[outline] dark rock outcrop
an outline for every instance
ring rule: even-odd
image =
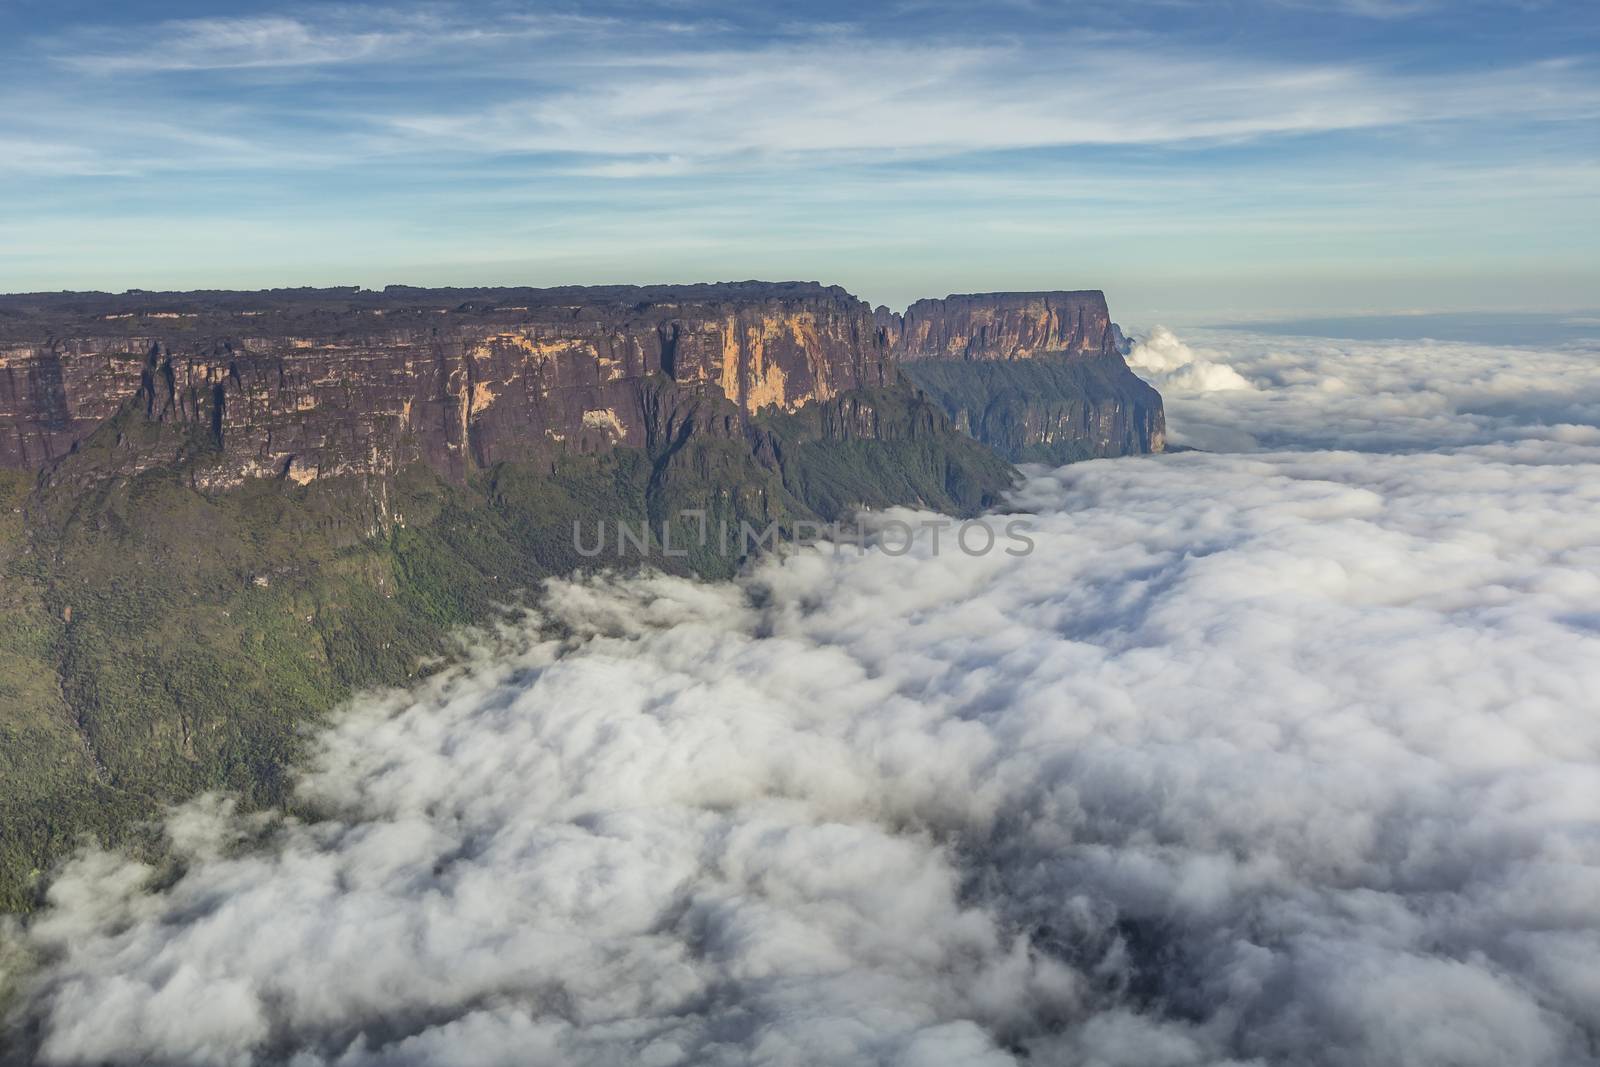
[[[1158,392],[1131,372],[1120,357],[1102,356],[1080,360],[1035,359],[1024,361],[924,361],[906,365],[907,373],[958,427],[1012,462],[1060,463],[1163,451],[1165,445],[1162,403]]]

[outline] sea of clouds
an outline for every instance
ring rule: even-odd
[[[240,818],[221,797],[185,805],[168,822],[184,873],[157,891],[141,866],[99,851],[73,861],[51,888],[52,906],[13,938],[16,1039],[48,1063],[595,1064],[1200,1065],[1573,1065],[1600,1059],[1600,346],[1534,351],[1424,342],[1381,343],[1156,331],[1132,360],[1165,389],[1173,441],[1202,450],[1033,471],[1013,503],[1035,523],[1031,555],[801,550],[725,585],[651,576],[553,582],[541,610],[571,629],[555,640],[533,620],[483,637],[471,662],[413,691],[358,700],[321,738],[300,792],[321,819]]]

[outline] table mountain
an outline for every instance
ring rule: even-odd
[[[255,805],[280,804],[305,725],[362,686],[408,683],[449,656],[454,633],[537,591],[543,578],[590,566],[640,565],[615,542],[598,558],[579,550],[574,526],[649,523],[653,566],[682,573],[730,575],[743,553],[695,541],[693,510],[707,522],[788,528],[898,503],[969,515],[998,503],[1015,471],[958,425],[1016,455],[1073,437],[1088,455],[1159,448],[1147,394],[1128,385],[1103,302],[1012,295],[920,302],[901,317],[875,310],[835,286],[754,283],[543,289],[313,289],[246,292],[36,294],[0,297],[0,787],[0,910],[30,907],[43,871],[86,831],[138,848],[141,821],[173,799],[222,788]],[[998,369],[1004,376],[939,380],[945,366]],[[1023,366],[1048,382],[1012,401]],[[687,547],[682,557],[659,552],[660,540]]]
[[[1060,462],[1160,451],[1164,448],[1165,426],[1160,394],[1130,371],[1123,358],[1128,346],[1100,291],[1056,291],[1052,292],[972,294],[916,302],[901,316],[878,310],[878,321],[902,362],[904,372],[943,408],[955,424],[1012,461]]]

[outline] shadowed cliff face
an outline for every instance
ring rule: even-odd
[[[1055,292],[979,294],[916,302],[900,317],[880,308],[875,317],[881,334],[901,359],[906,374],[944,409],[955,424],[1011,461],[1052,463],[1162,451],[1166,437],[1160,394],[1130,371],[1123,359],[1126,343],[1100,291]]]
[[[952,420],[954,424],[1013,463],[1037,462],[1054,465],[1081,460],[1161,452],[1165,446],[1165,426],[1160,393],[1130,371],[1120,355],[1098,355],[1078,360],[961,361],[929,360],[906,364],[906,373]]]
[[[286,477],[301,482],[341,474],[388,475],[419,459],[451,478],[497,462],[648,446],[696,411],[699,431],[730,435],[761,410],[788,411],[894,381],[892,356],[866,305],[838,289],[809,285],[729,285],[657,289],[338,292],[6,298],[0,330],[0,465],[27,470],[64,455],[131,400],[151,420],[184,424],[210,433],[225,459],[208,474],[213,486],[234,485],[249,477]],[[129,455],[128,470],[158,465],[171,457]]]

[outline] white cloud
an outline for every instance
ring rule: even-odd
[[[1147,337],[1138,339],[1128,357],[1128,364],[1140,375],[1159,387],[1165,392],[1202,393],[1253,388],[1250,382],[1225,363],[1199,355],[1166,327],[1156,326]]]
[[[87,147],[32,138],[14,138],[0,137],[0,175],[15,174],[57,176],[62,175],[109,175],[129,173],[125,165],[109,159]]]
[[[460,64],[495,55],[498,48],[545,45],[554,38],[598,40],[623,33],[686,34],[695,26],[650,19],[617,20],[611,18],[554,13],[524,14],[501,12],[491,17],[445,5],[384,7],[331,5],[317,13],[175,19],[148,24],[143,30],[82,28],[46,43],[54,61],[75,72],[90,75],[158,74],[181,71],[246,71],[271,68],[303,68],[385,63],[403,59]]]
[[[1259,386],[1178,398],[1175,430],[1234,419],[1278,450],[1094,462],[1036,475],[1016,500],[1038,523],[1031,557],[804,553],[723,586],[659,578],[554,583],[545,610],[573,628],[566,644],[517,629],[485,642],[475,663],[412,692],[360,701],[323,737],[302,791],[326,819],[282,824],[249,848],[225,805],[193,803],[171,823],[187,871],[159,894],[137,890],[139,868],[94,854],[67,869],[25,942],[43,960],[22,1001],[50,1063],[111,1061],[360,1063],[1005,1063],[1530,1065],[1595,1063],[1600,946],[1600,618],[1600,429],[1570,420],[1600,389],[1595,356],[1459,346],[1350,345],[1214,334],[1205,339]]]
[[[1262,336],[1191,329],[1199,356],[1224,362],[1259,388],[1247,393],[1208,396],[1186,384],[1163,388],[1177,443],[1218,450],[1249,450],[1259,448],[1358,448],[1364,450],[1406,452],[1472,445],[1512,445],[1534,439],[1588,438],[1600,424],[1600,386],[1592,348],[1572,346],[1543,349],[1486,346],[1438,341],[1372,342]]]
[[[871,49],[871,61],[835,40],[806,41],[730,49],[600,50],[555,64],[566,71],[569,87],[540,96],[525,95],[457,111],[415,110],[374,117],[402,137],[487,151],[576,152],[610,155],[678,153],[695,157],[737,160],[747,152],[784,159],[800,153],[894,158],[1044,147],[1212,142],[1489,117],[1576,118],[1600,113],[1600,99],[1585,69],[1552,63],[1463,75],[1396,75],[1352,65],[1299,66],[1237,58],[1200,58],[1106,45],[1077,51],[1071,64],[1051,60],[1071,43],[1049,38],[1032,42],[879,44]]]
[[[59,56],[60,63],[88,74],[113,75],[183,71],[309,66],[377,58],[416,38],[387,29],[372,28],[353,32],[343,32],[284,16],[174,20],[152,28],[148,43],[119,34],[114,44]]]
[[[625,179],[671,177],[694,173],[694,162],[680,154],[667,156],[626,159],[582,165],[572,169],[569,173],[579,176]]]
[[[1275,0],[1282,6],[1329,12],[1348,16],[1389,20],[1405,19],[1440,11],[1442,6],[1441,0]]]
[[[596,156],[595,166],[651,165],[662,156],[739,167],[752,155],[778,163],[802,154],[878,160],[1030,148],[1218,142],[1451,121],[1578,119],[1600,115],[1600,94],[1588,64],[1554,61],[1470,72],[1415,74],[1350,63],[1303,64],[1130,43],[1095,33],[995,34],[955,42],[935,36],[888,42],[831,27],[744,38],[714,22],[680,25],[649,20],[467,13],[448,8],[339,8],[328,13],[178,20],[151,25],[144,34],[79,31],[49,45],[58,62],[77,74],[119,76],[210,70],[254,80],[272,69],[280,86],[304,80],[310,107],[351,151],[453,149],[488,154],[567,152]],[[399,65],[414,73],[412,89],[329,82],[327,68]],[[429,89],[448,79],[450,107]],[[372,145],[349,144],[351,134],[380,136]]]

